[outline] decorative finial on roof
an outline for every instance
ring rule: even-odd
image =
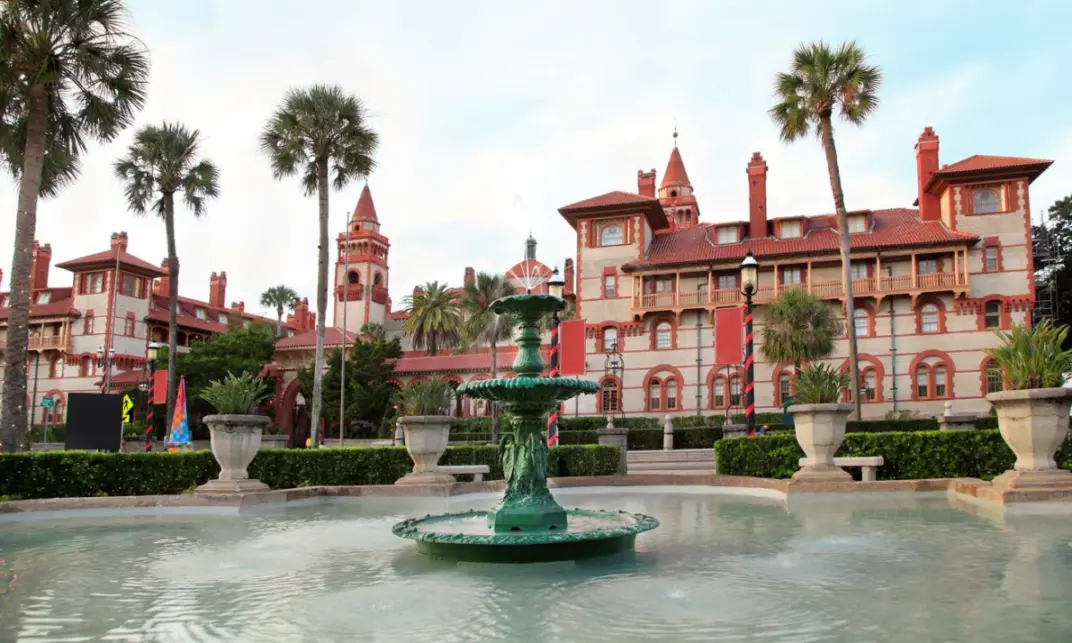
[[[676,148],[677,144],[678,133],[677,129],[677,125],[676,116],[674,120],[674,124],[673,135],[672,133],[674,147]]]

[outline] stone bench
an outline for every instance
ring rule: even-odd
[[[438,471],[444,473],[451,475],[472,475],[474,483],[483,481],[483,476],[491,474],[489,465],[456,465],[454,466],[441,466],[437,467]]]
[[[834,457],[834,465],[842,468],[853,467],[861,467],[861,481],[868,482],[877,480],[877,469],[885,464],[882,456],[873,456],[871,457]],[[803,467],[806,461],[806,458],[801,458],[797,465]]]

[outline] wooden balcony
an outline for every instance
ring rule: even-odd
[[[348,302],[359,301],[363,301],[365,287],[360,284],[354,284],[352,285],[341,285],[336,287],[336,297],[337,301],[344,301]]]
[[[63,336],[39,335],[31,335],[28,339],[28,350],[67,350],[68,346],[67,338]],[[0,349],[6,348],[8,340],[6,336],[0,338]]]
[[[913,275],[889,276],[853,280],[853,297],[873,297],[879,300],[891,295],[908,295],[915,298],[923,294],[941,292],[951,292],[956,295],[966,294],[968,290],[968,279],[964,273],[943,272]],[[713,308],[743,305],[746,299],[739,289],[691,290],[678,293],[673,292],[633,295],[632,308],[635,312],[662,310],[677,310]],[[771,301],[783,290],[796,287],[805,288],[815,296],[824,299],[844,299],[844,288],[841,281],[831,282],[814,282],[810,284],[788,284],[775,287],[762,287],[755,293],[754,303],[761,304]]]

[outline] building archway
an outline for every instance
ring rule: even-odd
[[[276,420],[280,427],[281,432],[289,437],[293,444],[294,431],[296,419],[296,402],[298,394],[302,391],[301,379],[295,378],[286,386],[280,402],[277,408],[277,416]]]

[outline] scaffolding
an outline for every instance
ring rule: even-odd
[[[1057,323],[1060,316],[1058,287],[1056,281],[1056,275],[1062,266],[1064,257],[1057,236],[1052,231],[1046,211],[1041,211],[1038,224],[1031,227],[1035,278],[1035,304],[1032,313],[1032,322],[1037,323],[1044,319],[1053,324]]]

